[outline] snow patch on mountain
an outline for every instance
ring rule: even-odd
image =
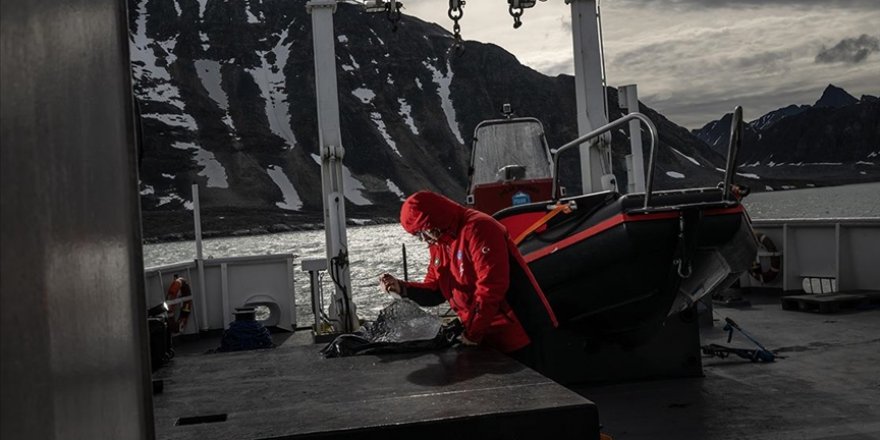
[[[371,103],[374,98],[375,98],[376,94],[372,90],[364,88],[358,88],[354,90],[353,89],[352,94],[362,101],[362,103],[367,104]]]
[[[372,28],[369,28],[370,31],[374,37],[378,40],[379,44],[383,46],[385,45],[384,41],[380,38]]]
[[[149,114],[142,114],[141,117],[144,118],[155,119],[170,127],[179,127],[194,131],[198,130],[198,126],[195,120],[189,114],[167,114],[151,113]]]
[[[287,210],[299,211],[302,207],[303,203],[298,193],[289,179],[280,166],[275,165],[271,165],[265,170],[269,176],[282,192],[283,198],[283,202],[276,202],[277,207]]]
[[[400,106],[399,114],[403,117],[404,121],[414,135],[419,135],[419,131],[415,124],[413,119],[411,115],[411,106],[406,102],[404,98],[399,98],[398,102]]]
[[[164,102],[183,110],[185,106],[179,92],[178,88],[171,84],[171,77],[166,67],[176,58],[172,52],[177,42],[155,42],[148,38],[146,34],[147,13],[146,8],[147,0],[143,0],[138,4],[137,11],[138,17],[135,23],[135,32],[130,33],[130,56],[132,64],[133,75],[136,82],[147,86],[136,88],[137,99]],[[158,65],[157,49],[162,52],[163,66]]]
[[[253,24],[257,24],[261,22],[261,21],[257,16],[252,13],[250,1],[249,1],[245,3],[245,10],[247,18],[247,23]],[[259,14],[262,15],[262,13]]]
[[[200,18],[204,18],[204,16],[208,0],[197,0],[199,7],[199,16]]]
[[[404,201],[405,200],[405,196],[403,192],[391,179],[386,179],[386,186],[388,187],[389,191],[398,196],[398,197],[400,201]]]
[[[444,75],[435,67],[427,61],[423,61],[423,65],[432,73],[434,83],[438,86],[438,94],[441,100],[441,107],[446,117],[447,123],[451,131],[455,136],[459,143],[463,144],[465,143],[459,129],[456,115],[451,96],[450,86],[453,78],[453,72],[451,66],[451,61],[447,59],[447,73]]]
[[[419,90],[423,90],[423,86],[419,78],[414,78],[414,81],[416,85]]]
[[[215,101],[218,105],[225,113],[225,115],[222,120],[230,129],[233,133],[235,130],[234,124],[229,111],[229,104],[228,97],[222,87],[222,79],[221,66],[220,62],[212,60],[195,60],[194,65],[202,84],[207,91],[211,99]]]
[[[217,160],[212,152],[203,149],[193,143],[179,142],[175,142],[170,145],[174,148],[187,151],[194,151],[193,158],[202,169],[198,174],[200,176],[205,176],[207,180],[206,187],[227,188],[229,187],[225,168]]]
[[[800,166],[798,167],[805,166],[837,166],[842,165],[842,162],[814,162],[810,163],[800,162],[795,164],[791,164],[789,165],[796,166]]]
[[[371,112],[370,117],[385,140],[387,144],[398,156],[402,157],[402,155],[398,149],[395,142],[391,137],[387,131],[385,123],[382,119],[382,115],[378,112]]]
[[[360,65],[357,63],[352,54],[349,54],[349,58],[351,62],[351,65],[356,69],[360,69]]]
[[[685,178],[685,175],[681,173],[673,171],[667,171],[666,174],[667,176],[678,179],[682,179]]]
[[[170,193],[167,195],[158,197],[159,200],[156,206],[160,206],[176,201],[180,202],[186,210],[193,211],[193,205],[192,201],[185,199],[178,195],[174,193]]]
[[[348,39],[346,35],[342,34],[337,36],[337,40],[341,43],[348,43]]]
[[[372,205],[374,204],[363,196],[362,192],[365,188],[363,184],[353,176],[348,167],[343,164],[343,175],[344,195],[349,201],[358,206]],[[313,160],[320,166],[321,164],[321,157],[315,154],[310,154]]]
[[[219,61],[209,60],[195,60],[194,62],[198,75],[210,98],[214,100],[223,110],[228,110],[228,98],[222,87],[222,76],[220,70],[221,67]]]
[[[207,34],[200,30],[199,34],[202,50],[206,52],[210,49],[209,40]]]
[[[173,180],[177,177],[176,176],[171,174],[161,173],[161,176],[164,178]]]
[[[691,157],[686,155],[677,149],[675,148],[671,148],[674,152],[688,160],[694,164],[694,165],[701,166],[701,165],[698,161]]]
[[[148,195],[155,194],[155,191],[153,186],[145,184],[142,184],[143,188],[140,192],[141,195]]]
[[[173,64],[177,59],[175,52],[177,42],[176,37],[163,41],[155,41],[154,43],[158,45],[162,49],[164,56],[166,66]]]
[[[278,41],[272,50],[265,52],[257,52],[261,59],[263,66],[247,70],[252,76],[259,87],[265,103],[265,108],[270,130],[277,135],[285,140],[289,150],[296,146],[297,141],[290,124],[291,119],[288,98],[285,86],[286,77],[284,71],[290,52],[290,43],[285,43],[289,31],[285,29],[278,37]],[[270,62],[269,54],[274,54],[274,62]]]

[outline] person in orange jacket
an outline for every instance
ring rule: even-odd
[[[482,212],[466,208],[441,195],[422,190],[410,196],[403,204],[400,217],[401,224],[406,231],[417,236],[429,245],[430,264],[423,282],[404,282],[389,274],[380,276],[380,284],[385,290],[411,299],[423,306],[437,305],[447,300],[465,328],[460,342],[465,345],[482,345],[494,348],[534,367],[537,359],[533,342],[548,330],[557,326],[555,315],[527,265],[502,224]]]
[[[176,305],[169,306],[169,319],[171,323],[173,333],[179,333],[183,332],[187,324],[192,308],[192,301],[188,300],[183,302],[179,315],[176,314]],[[192,294],[190,286],[187,280],[178,274],[173,274],[172,281],[166,294],[166,300],[169,301],[179,298],[191,298]]]

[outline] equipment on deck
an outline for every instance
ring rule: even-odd
[[[419,352],[445,349],[456,345],[464,329],[462,323],[457,319],[441,325],[439,318],[423,310],[411,299],[398,299],[381,311],[376,321],[367,323],[356,332],[338,336],[321,350],[321,354],[326,358],[343,357],[357,355]]]
[[[756,345],[757,349],[748,349],[728,347],[717,344],[710,344],[702,347],[703,353],[710,356],[725,358],[731,354],[747,359],[753,362],[774,362],[779,356],[766,348],[730,318],[726,316],[725,321],[726,323],[723,329],[728,332],[727,342],[730,343],[735,330],[739,332],[747,339]]]
[[[169,307],[164,301],[158,305],[150,308],[147,313],[148,317],[149,339],[151,368],[154,372],[167,363],[175,354],[172,341],[172,333],[168,323],[168,315]]]

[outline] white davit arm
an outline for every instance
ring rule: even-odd
[[[335,331],[348,333],[358,329],[358,320],[352,297],[352,286],[350,276],[347,240],[344,189],[342,160],[345,152],[341,140],[336,70],[335,44],[333,18],[336,8],[337,0],[311,0],[305,5],[312,17],[312,29],[315,69],[316,92],[322,185],[322,194],[324,218],[327,262],[327,268],[334,283],[334,292],[331,297],[330,319],[333,323]]]

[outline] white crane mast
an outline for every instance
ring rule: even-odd
[[[357,329],[358,321],[355,306],[352,300],[352,285],[350,276],[346,224],[343,170],[344,149],[342,144],[339,117],[339,103],[337,86],[335,44],[333,21],[337,0],[310,0],[306,6],[312,18],[312,26],[318,120],[319,148],[321,167],[323,210],[326,247],[327,267],[334,284],[334,291],[331,297],[329,316],[336,332],[351,332]]]

